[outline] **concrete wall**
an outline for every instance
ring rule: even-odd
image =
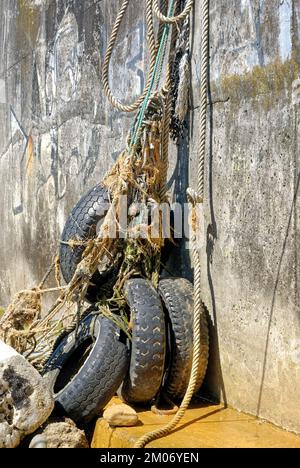
[[[210,313],[212,349],[208,376],[204,391],[239,409],[256,414],[288,429],[300,432],[300,395],[299,188],[300,172],[298,151],[300,86],[299,71],[300,0],[211,0],[211,75],[208,140],[206,167],[205,246],[203,250],[203,296]],[[131,118],[112,110],[103,94],[100,79],[101,65],[110,28],[121,1],[93,0],[0,0],[0,182],[2,190],[0,248],[0,303],[6,306],[12,293],[25,286],[33,286],[41,277],[57,248],[57,243],[67,215],[81,194],[102,177],[123,147]],[[140,93],[145,81],[144,18],[143,2],[133,1],[120,35],[111,73],[113,87],[118,95],[129,102]],[[173,198],[184,202],[186,187],[195,184],[199,106],[200,42],[201,1],[196,0],[194,20],[192,100],[191,105],[191,134],[177,151],[173,148],[170,176]],[[181,272],[188,277],[192,276],[188,252],[181,248]]]
[[[289,429],[300,431],[300,339],[299,188],[300,170],[299,147],[299,67],[300,1],[211,1],[211,78],[209,143],[207,165],[205,217],[206,227],[206,248],[203,252],[203,283],[204,299],[211,313],[214,348],[211,359],[209,389],[223,389],[223,397],[233,406],[261,416]],[[198,63],[196,50],[199,36],[196,31],[195,44],[195,58],[194,107],[198,105]],[[191,166],[195,166],[195,148],[193,149]],[[197,131],[197,117],[193,133]]]

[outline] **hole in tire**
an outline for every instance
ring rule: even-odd
[[[79,345],[77,349],[72,353],[64,364],[56,380],[54,387],[54,394],[57,394],[66,387],[66,386],[76,375],[82,367],[88,358],[90,354],[94,344],[92,338],[89,338]]]

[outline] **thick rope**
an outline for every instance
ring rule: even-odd
[[[166,425],[162,428],[148,433],[137,441],[134,448],[143,448],[149,443],[154,440],[168,435],[180,422],[189,406],[195,390],[197,382],[201,347],[201,318],[203,310],[203,305],[201,297],[201,267],[196,232],[194,232],[192,241],[193,243],[193,253],[195,265],[194,296],[194,324],[193,359],[192,369],[189,383],[187,391],[176,416]],[[208,84],[208,71],[209,51],[208,47],[209,43],[209,0],[203,0],[202,9],[202,58],[201,81],[201,98],[200,139],[198,159],[198,175],[199,173],[198,188],[199,194],[195,197],[194,202],[196,204],[200,196],[203,200],[204,186],[204,161],[206,141],[207,98]]]
[[[170,24],[174,24],[186,18],[190,13],[193,7],[194,1],[195,0],[188,0],[184,9],[179,15],[175,16],[166,16],[162,14],[158,3],[158,0],[153,0],[153,9],[155,14],[160,21],[164,23]]]
[[[160,61],[158,65],[157,73],[154,84],[155,88],[158,88],[161,77],[167,49],[167,40],[165,40],[164,47],[164,48],[161,54]],[[157,50],[158,50],[166,28],[166,24],[162,22],[159,23],[158,36],[158,46]],[[170,1],[168,0],[160,0],[161,6],[165,12],[166,9],[167,14],[171,11],[169,10],[170,6]],[[177,0],[176,0],[174,4],[174,11],[177,11],[175,10],[176,8]]]
[[[158,50],[161,40],[165,25],[163,22],[159,22],[159,24],[157,36],[157,50]],[[163,10],[163,14],[167,14],[168,12],[169,4],[169,0],[160,0],[161,9]]]
[[[166,97],[164,115],[163,121],[162,144],[161,152],[162,156],[162,188],[160,194],[161,200],[164,200],[168,189],[167,184],[167,180],[169,165],[169,151],[170,129],[171,118],[172,108],[172,96],[171,98],[172,81],[171,72],[174,52],[178,35],[178,29],[173,26],[171,39],[170,46],[169,59],[167,67],[167,74],[165,83],[163,91],[166,93]],[[178,2],[177,0],[174,6],[176,12],[176,8],[178,8]]]
[[[201,57],[202,55],[201,66],[201,85],[200,108],[200,126],[198,162],[198,197],[203,199],[204,195],[204,178],[205,172],[204,168],[205,162],[206,140],[207,122],[207,106],[208,84],[209,51],[209,0],[203,0],[203,7],[202,42]]]
[[[168,88],[168,93],[166,99],[164,115],[163,122],[162,141],[161,145],[162,149],[161,148],[162,162],[162,173],[161,177],[162,183],[162,188],[160,194],[161,201],[163,200],[167,192],[167,180],[169,164],[169,136],[170,132],[171,110],[172,110],[171,103],[171,97],[170,93],[171,85],[171,77],[170,66],[168,66],[166,86],[167,90]]]
[[[113,107],[117,108],[119,111],[128,113],[133,112],[138,109],[141,103],[142,103],[146,96],[151,83],[151,79],[155,65],[157,48],[155,38],[153,20],[153,6],[152,4],[153,0],[147,0],[146,7],[146,19],[148,31],[147,35],[150,53],[150,62],[149,77],[147,81],[147,84],[142,95],[131,105],[124,105],[113,95],[109,83],[109,72],[110,62],[120,27],[126,12],[128,6],[131,0],[124,0],[114,25],[109,42],[106,53],[103,65],[102,80],[105,93]]]

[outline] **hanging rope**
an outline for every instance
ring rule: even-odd
[[[198,166],[198,195],[203,201],[204,195],[204,186],[205,164],[206,137],[207,125],[207,106],[208,84],[209,51],[209,0],[203,0],[203,9],[202,16],[203,14],[202,35],[202,47],[201,54],[202,58],[201,63],[201,90],[200,113],[200,128],[199,141]]]
[[[171,98],[169,90],[166,100],[164,114],[163,122],[162,141],[162,148],[161,152],[162,162],[162,187],[160,196],[163,201],[167,192],[167,179],[169,164],[169,146],[170,132],[171,110]],[[168,66],[166,86],[170,91],[171,87],[171,79],[170,66]]]
[[[172,108],[172,99],[171,95],[172,85],[172,75],[171,77],[173,58],[173,51],[175,50],[176,42],[178,35],[178,31],[176,27],[173,27],[171,40],[170,47],[170,51],[169,60],[167,68],[167,74],[164,89],[166,93],[166,98],[163,123],[162,142],[162,182],[163,180],[162,189],[160,195],[163,201],[165,197],[167,192],[167,179],[169,164],[169,150],[170,132],[170,128]],[[178,1],[177,0],[175,7],[176,9],[178,5]]]
[[[116,19],[111,35],[107,49],[103,65],[102,80],[105,93],[113,107],[117,108],[119,111],[129,113],[137,110],[147,95],[150,84],[156,60],[156,54],[157,50],[154,32],[153,17],[153,9],[152,0],[147,0],[146,5],[146,19],[148,32],[147,35],[150,54],[150,58],[149,77],[147,81],[147,84],[142,95],[131,105],[124,105],[113,95],[109,83],[109,69],[112,55],[118,34],[121,25],[129,4],[131,0],[124,0],[119,13]]]
[[[197,242],[197,233],[194,231],[192,240],[193,244],[193,254],[195,271],[194,290],[194,319],[193,360],[192,369],[188,388],[185,396],[175,417],[167,425],[160,429],[150,432],[138,440],[135,445],[134,448],[142,448],[152,441],[168,435],[180,422],[189,406],[195,390],[197,381],[200,358],[201,332],[201,318],[204,310],[201,295],[201,268],[199,252]],[[203,199],[204,189],[204,165],[206,141],[208,76],[209,48],[209,0],[203,0],[202,9],[202,50],[201,73],[201,101],[200,124],[200,137],[198,155],[198,194],[191,197],[191,193],[189,190],[190,199],[192,198],[195,210],[198,202]],[[191,5],[189,1],[185,9]]]

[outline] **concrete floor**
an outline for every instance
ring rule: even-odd
[[[200,403],[189,409],[180,427],[169,436],[151,443],[148,447],[153,448],[300,448],[300,436],[282,430],[270,424],[229,408],[225,409],[223,406]],[[148,432],[160,427],[170,421],[170,416],[158,416],[148,411],[139,411],[140,425],[132,428],[110,428],[104,419],[98,419],[92,443],[92,448],[132,448],[138,438]],[[120,404],[119,399],[114,399],[111,404]]]

